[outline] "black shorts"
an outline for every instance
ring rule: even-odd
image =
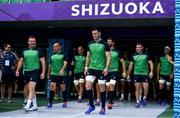
[[[30,82],[30,81],[34,82],[38,82],[38,81],[40,77],[40,70],[36,69],[37,70],[29,71],[24,71],[24,84],[26,84]]]
[[[134,83],[139,82],[149,82],[149,77],[146,75],[134,75],[133,78]]]
[[[51,75],[50,78],[50,82],[56,83],[59,84],[66,84],[67,78],[67,76],[61,76]]]
[[[84,73],[85,72],[82,72],[74,74],[74,80],[79,80],[80,78],[83,79],[85,78]]]
[[[156,83],[157,81],[157,75],[153,75],[153,78],[148,80],[150,81],[148,82]]]
[[[168,82],[171,82],[170,76],[168,75],[160,75],[160,80],[164,80]]]
[[[2,73],[2,77],[1,82],[3,84],[10,84],[14,83],[15,79],[15,74],[13,70],[9,69],[3,69]]]
[[[111,81],[110,80],[110,79],[117,80],[118,80],[119,76],[118,74],[120,73],[116,72],[110,72],[108,73],[107,82]]]
[[[96,83],[98,79],[101,80],[107,80],[108,76],[105,76],[101,73],[104,71],[99,70],[89,69],[88,73],[87,74],[87,75],[91,75],[96,77],[95,81]]]

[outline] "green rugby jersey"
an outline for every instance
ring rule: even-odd
[[[23,58],[24,63],[23,67],[24,71],[32,71],[38,69],[40,69],[40,58],[44,57],[44,55],[42,51],[38,48],[32,48],[34,49],[27,48],[25,49],[24,49],[21,55],[21,58]]]
[[[84,72],[85,67],[85,63],[86,59],[85,55],[81,55],[77,54],[78,55],[75,55],[73,60],[74,60],[75,65],[74,66],[74,73],[76,74],[77,73]]]
[[[134,53],[131,57],[130,61],[133,62],[134,66],[134,75],[148,75],[149,71],[148,61],[151,60],[149,55],[143,52],[144,53],[138,54],[139,53]]]
[[[109,68],[110,73],[111,72],[115,72],[114,71],[116,72],[119,71],[119,62],[122,57],[121,58],[121,54],[120,51],[114,48],[112,48],[110,49],[111,55],[111,62]]]
[[[60,76],[59,75],[59,73],[62,68],[64,64],[64,61],[67,61],[67,58],[64,54],[60,53],[55,53],[53,54],[52,54],[50,58],[51,70],[50,75]],[[64,72],[64,76],[68,75],[67,74],[67,70],[65,68]]]
[[[161,56],[159,59],[160,67],[160,75],[171,75],[173,70],[173,66],[168,60],[165,56]]]
[[[94,40],[92,41],[88,44],[87,52],[88,50],[90,53],[90,62],[89,67],[90,69],[101,70],[103,71],[105,69],[106,65],[106,52],[109,51],[110,51],[110,49],[106,42],[103,40],[99,40],[101,41],[97,42]]]

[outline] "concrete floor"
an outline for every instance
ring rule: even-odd
[[[126,102],[128,101],[120,102],[115,102],[114,106],[112,110],[106,109],[106,115],[100,115],[98,114],[100,109],[100,107],[96,107],[96,110],[92,112],[93,113],[89,115],[85,115],[84,113],[87,108],[88,108],[87,103],[88,102],[78,103],[76,101],[72,101],[68,103],[68,107],[66,108],[61,108],[61,104],[54,104],[52,109],[47,109],[44,105],[43,107],[39,107],[38,111],[31,111],[27,113],[25,113],[23,109],[21,110],[20,110],[9,112],[0,113],[0,118],[133,118],[155,118],[163,112],[168,106],[167,105],[163,106],[160,106],[155,103],[149,103],[146,107],[134,108],[135,103],[133,102]]]

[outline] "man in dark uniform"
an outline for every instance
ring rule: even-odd
[[[10,44],[5,44],[4,47],[3,55],[2,53],[4,63],[3,64],[2,78],[1,85],[1,100],[4,101],[5,93],[5,88],[7,85],[8,89],[8,97],[7,101],[8,103],[12,103],[13,102],[11,98],[12,94],[12,89],[15,79],[15,75],[14,71],[16,63],[18,60],[18,58],[15,53],[11,52],[11,46]]]

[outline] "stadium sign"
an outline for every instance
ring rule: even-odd
[[[174,0],[165,0],[167,1],[161,0],[107,0],[82,0],[84,1],[66,2],[52,2],[42,3],[20,4],[5,4],[7,5],[0,4],[0,10],[1,8],[0,17],[0,21],[37,21],[62,20],[78,20],[99,19],[118,19],[151,18],[173,18],[175,13],[175,5]]]
[[[95,5],[91,4],[85,5],[87,4],[78,5],[74,5],[71,7],[72,13],[71,15],[74,16],[91,16],[95,15],[106,16],[113,14],[111,15],[119,15],[125,12],[125,14],[131,15],[137,13],[138,11],[138,14],[154,14],[158,13],[163,14],[165,13],[163,8],[161,4],[162,3],[158,1],[153,4],[153,9],[150,10],[149,7],[151,3],[152,2],[139,2],[138,4],[134,2],[130,2],[125,4],[120,2],[118,4],[114,3],[110,3],[94,4]]]

